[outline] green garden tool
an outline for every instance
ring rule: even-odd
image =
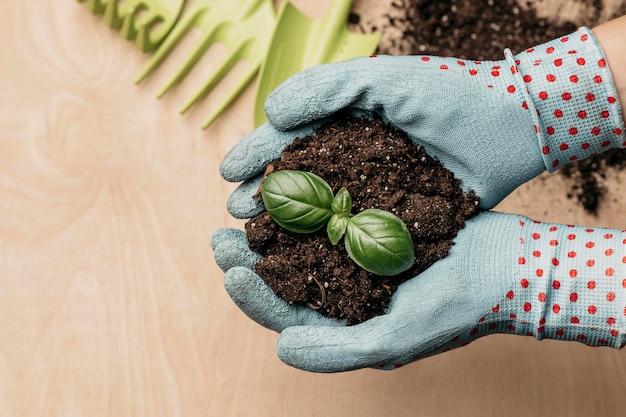
[[[266,121],[263,105],[268,94],[284,80],[302,70],[315,65],[341,61],[360,56],[373,54],[380,43],[380,33],[361,34],[348,31],[347,21],[351,6],[351,0],[332,0],[329,11],[322,19],[314,20],[301,12],[289,2],[285,2],[281,8],[266,58],[261,68],[255,101],[254,114],[254,120],[255,126],[259,126]]]
[[[181,109],[181,114],[185,112],[213,89],[232,67],[240,60],[248,60],[249,66],[222,102],[213,111],[202,127],[207,128],[223,110],[234,101],[257,73],[265,55],[276,19],[272,0],[235,0],[227,1],[205,0],[196,0],[189,9],[184,11],[182,17],[136,78],[135,82],[139,83],[159,65],[160,65],[189,31],[194,28],[201,30],[202,35],[190,54],[175,73],[171,79],[157,95],[161,97],[184,78],[213,43],[223,43],[229,52],[198,91]]]
[[[120,29],[121,36],[127,40],[134,40],[137,48],[144,52],[152,51],[160,44],[175,24],[182,9],[184,0],[123,0],[120,6],[120,0],[76,0],[82,3],[87,3],[88,10],[97,15],[104,15],[104,20],[107,25],[116,30]]]

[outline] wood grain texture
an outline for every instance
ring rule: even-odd
[[[624,352],[509,336],[491,336],[468,347],[391,372],[366,370],[338,375],[313,375],[286,367],[275,356],[276,335],[252,323],[231,302],[222,287],[222,274],[213,261],[209,236],[220,226],[242,226],[225,212],[225,201],[233,186],[222,181],[217,171],[222,157],[237,140],[252,129],[252,88],[206,132],[198,128],[216,99],[210,98],[183,118],[176,112],[195,87],[187,82],[159,101],[154,98],[173,65],[169,64],[138,87],[131,82],[147,58],[75,1],[5,0],[0,3],[0,263],[0,417],[53,416],[126,417],[273,416],[552,416],[623,415],[622,393],[626,387]],[[623,216],[615,217],[626,201],[612,203],[610,210],[593,219],[582,218],[570,201],[557,201],[551,180],[541,178],[507,199],[500,208],[555,221],[593,220],[594,224],[624,227]],[[194,79],[216,63],[203,59]],[[216,58],[225,52],[216,47],[211,53]]]

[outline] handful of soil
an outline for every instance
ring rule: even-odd
[[[465,194],[459,186],[460,181],[438,161],[427,155],[423,148],[412,143],[404,133],[376,120],[342,117],[317,129],[313,136],[296,140],[283,151],[282,158],[270,167],[275,171],[287,169],[311,172],[326,180],[335,194],[342,186],[348,190],[353,200],[353,214],[368,209],[380,209],[393,213],[404,221],[412,236],[416,258],[412,268],[396,276],[379,276],[365,271],[349,258],[343,242],[333,246],[323,230],[310,234],[299,234],[288,231],[277,225],[266,212],[248,221],[246,227],[250,248],[264,257],[254,266],[256,271],[279,297],[290,303],[306,305],[329,317],[347,320],[347,324],[355,324],[383,314],[398,285],[422,272],[439,259],[447,255],[457,233],[464,225],[466,219],[478,212],[478,197],[472,192]]]

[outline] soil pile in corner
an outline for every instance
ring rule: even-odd
[[[411,233],[415,248],[416,262],[410,270],[392,277],[381,277],[363,270],[348,257],[343,241],[333,247],[324,229],[312,234],[296,234],[280,228],[266,212],[248,221],[246,226],[250,247],[264,257],[254,268],[279,297],[291,303],[308,305],[329,317],[347,320],[348,324],[355,324],[384,313],[391,297],[399,284],[415,276],[447,254],[457,233],[464,225],[466,219],[477,212],[478,197],[472,193],[464,194],[453,174],[408,139],[405,134],[386,125],[380,120],[338,118],[337,120],[318,129],[314,136],[296,140],[285,149],[281,160],[272,164],[272,170],[292,169],[311,172],[320,176],[327,181],[335,193],[342,187],[346,187],[353,199],[353,214],[371,208],[386,210],[400,217],[406,224]]]
[[[392,2],[385,26],[401,29],[401,33],[396,31],[396,37],[384,37],[379,46],[379,53],[395,55],[407,54],[412,55],[424,54],[442,56],[453,56],[458,58],[476,60],[502,60],[505,47],[517,52],[574,31],[577,27],[576,23],[565,21],[557,23],[538,17],[533,8],[527,5],[521,8],[517,0],[401,0]],[[383,33],[388,29],[381,27]]]

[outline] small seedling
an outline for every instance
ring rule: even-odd
[[[317,175],[307,172],[291,170],[282,170],[268,175],[263,184],[261,194],[267,210],[274,221],[283,228],[296,233],[310,233],[320,230],[326,223],[326,230],[331,243],[335,246],[345,234],[345,246],[349,256],[362,268],[377,275],[391,276],[406,271],[414,264],[414,247],[409,231],[402,220],[389,212],[377,209],[367,209],[355,215],[351,214],[353,200],[345,188],[340,189],[335,196],[327,182]]]

